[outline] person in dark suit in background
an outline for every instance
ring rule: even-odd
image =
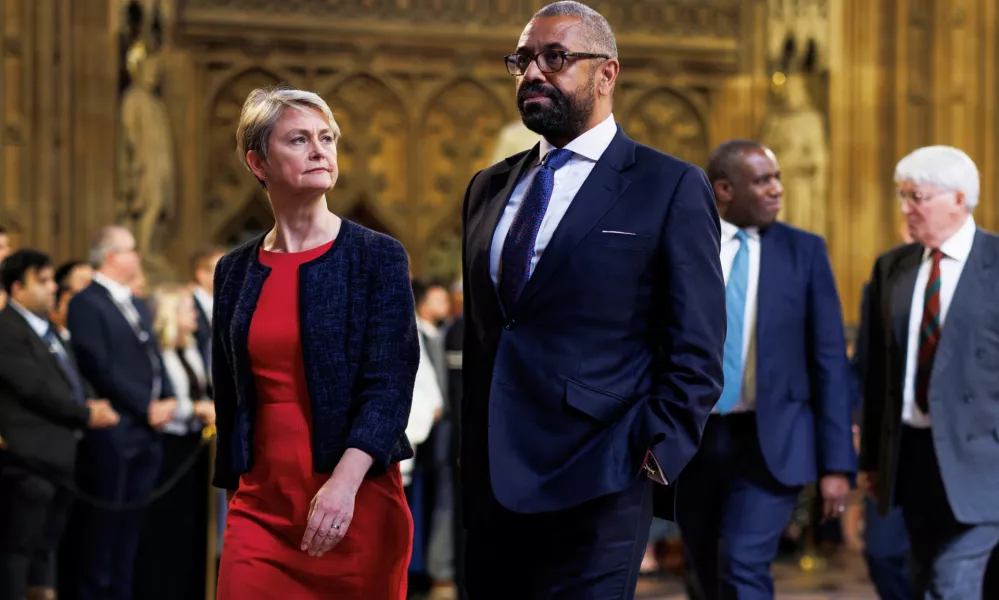
[[[71,299],[67,323],[82,373],[101,397],[107,397],[122,419],[115,430],[90,432],[81,443],[77,481],[81,491],[107,502],[129,504],[143,501],[150,495],[160,474],[162,451],[161,431],[173,418],[176,405],[170,379],[165,377],[161,354],[152,330],[151,313],[142,301],[133,297],[131,288],[142,269],[132,233],[120,226],[103,227],[91,245],[90,260],[96,271],[92,284]],[[80,503],[73,512],[68,537],[71,557],[70,589],[62,591],[64,595],[82,600],[126,600],[132,597],[135,559],[146,512],[142,507],[113,511]]]
[[[691,563],[705,598],[710,600],[734,598],[771,598],[775,595],[770,565],[776,557],[780,537],[791,516],[803,486],[818,479],[825,518],[834,518],[844,511],[857,461],[852,438],[852,393],[841,307],[825,243],[820,237],[776,221],[783,194],[777,159],[770,150],[750,140],[729,140],[713,150],[707,170],[722,217],[721,260],[727,276],[727,332],[724,355],[724,390],[705,427],[700,449],[681,476],[677,490],[677,519]]]
[[[224,249],[212,246],[200,250],[193,255],[190,262],[192,278],[192,292],[195,302],[198,329],[194,335],[204,363],[210,369],[212,324],[214,285],[213,279],[217,264],[225,253]]]
[[[79,373],[71,349],[62,343],[48,319],[54,305],[56,284],[52,265],[48,256],[36,250],[24,249],[9,256],[0,266],[0,280],[10,300],[0,314],[0,431],[5,434],[3,450],[0,454],[0,600],[54,597],[54,552],[62,536],[72,497],[64,486],[73,480],[78,439],[82,430],[113,427],[120,419],[107,400],[94,400],[94,392]]]
[[[604,16],[577,2],[558,2],[542,8],[525,27],[515,52],[504,59],[509,73],[516,76],[518,108],[526,126],[543,136],[540,144],[475,174],[464,198],[464,374],[460,465],[467,537],[466,584],[470,599],[524,597],[587,599],[633,597],[653,513],[653,485],[673,482],[697,449],[702,427],[722,388],[721,356],[725,332],[724,285],[718,253],[719,221],[708,182],[699,168],[631,141],[614,121],[612,96],[620,67],[614,36]],[[659,508],[671,518],[671,504]]]
[[[984,571],[999,538],[999,407],[999,307],[994,300],[999,289],[999,237],[978,229],[972,212],[979,202],[980,182],[977,167],[968,155],[953,147],[931,146],[918,149],[899,161],[894,176],[901,210],[915,242],[891,250],[877,258],[870,278],[868,306],[863,318],[868,325],[860,462],[862,486],[886,515],[894,504],[901,508],[914,558],[917,595],[930,599],[975,599],[982,596]]]

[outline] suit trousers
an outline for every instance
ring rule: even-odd
[[[776,557],[780,538],[797,504],[801,487],[784,485],[775,479],[766,465],[759,445],[755,412],[724,415],[711,414],[706,426],[699,451],[681,474],[677,482],[676,513],[689,563],[706,600],[772,600],[774,592],[771,564]]]
[[[950,507],[933,444],[932,430],[903,426],[900,443],[899,462],[895,493],[896,501],[901,508],[908,532],[915,565],[916,596],[931,600],[966,600],[982,598],[985,573],[991,554],[999,539],[999,523],[972,525],[958,522]],[[974,489],[966,493],[977,493]]]
[[[876,505],[869,497],[864,497],[864,555],[868,568],[868,572],[881,600],[915,600],[910,572],[909,543],[902,512],[897,508],[893,508],[887,516],[880,515]]]
[[[96,507],[82,501],[75,504],[67,530],[65,554],[67,558],[65,588],[60,590],[60,600],[130,600],[133,596],[135,562],[147,512],[147,507],[112,510]],[[153,490],[160,474],[162,451],[160,440],[124,454],[111,442],[108,432],[92,432],[81,444],[78,454],[77,473],[78,485],[83,492],[108,502],[133,503],[147,499]]]
[[[54,555],[62,534],[72,498],[70,493],[47,478],[21,466],[0,453],[0,600],[23,600],[28,588],[37,586],[54,587]]]
[[[630,600],[634,598],[641,563],[647,543],[652,519],[652,482],[643,473],[636,475],[635,484],[622,492],[597,498],[566,510],[534,514],[517,514],[495,505],[489,522],[467,531],[465,566],[467,600],[507,600],[512,597],[527,600]]]

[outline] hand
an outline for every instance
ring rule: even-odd
[[[858,488],[866,494],[870,499],[876,503],[879,501],[878,494],[878,487],[879,481],[878,472],[874,471],[862,471],[858,476]]]
[[[202,421],[205,425],[210,427],[215,425],[216,415],[214,403],[209,400],[202,400],[194,403],[193,411],[195,416]]]
[[[117,425],[120,419],[119,415],[111,406],[108,400],[88,400],[87,403],[90,413],[88,424],[88,428],[95,429],[101,429],[113,427]]]
[[[148,411],[149,425],[158,431],[160,431],[173,419],[177,404],[176,399],[170,398],[171,399],[158,400],[151,402]]]
[[[846,511],[846,505],[850,491],[850,485],[846,475],[825,475],[820,480],[820,489],[823,500],[823,520],[834,519]]]
[[[373,461],[371,456],[357,448],[348,448],[334,470],[332,475],[315,496],[312,502],[306,530],[300,548],[313,556],[321,556],[336,546],[345,536],[353,517],[355,497],[360,486]]]
[[[332,476],[322,487],[313,499],[311,504],[307,527],[301,543],[301,549],[308,552],[310,556],[321,556],[336,546],[345,536],[353,517],[356,488],[339,482]]]

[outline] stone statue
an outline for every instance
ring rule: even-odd
[[[811,101],[806,86],[806,79],[803,75],[790,74],[784,84],[784,96],[769,113],[764,123],[761,141],[775,152],[779,162],[785,191],[785,200],[779,217],[787,223],[821,235],[827,233],[826,210],[828,196],[829,149],[824,117]]]
[[[529,149],[539,142],[540,136],[527,128],[520,119],[503,127],[500,133],[489,164],[494,164],[506,158]]]
[[[155,54],[147,54],[140,41],[129,50],[127,64],[132,81],[123,96],[121,108],[122,137],[120,179],[124,203],[123,210],[125,223],[134,232],[139,252],[148,257],[156,253],[155,237],[158,227],[163,220],[171,218],[174,205],[175,172],[172,133],[165,105],[156,92],[161,75],[160,58]]]

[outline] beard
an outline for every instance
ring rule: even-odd
[[[549,86],[536,81],[524,83],[518,90],[517,103],[524,125],[530,130],[548,139],[559,139],[572,140],[579,136],[585,129],[595,105],[595,77],[592,73],[585,88],[578,88],[574,94],[568,96],[553,86]],[[545,105],[533,104],[525,106],[525,94],[541,94],[551,101]]]

